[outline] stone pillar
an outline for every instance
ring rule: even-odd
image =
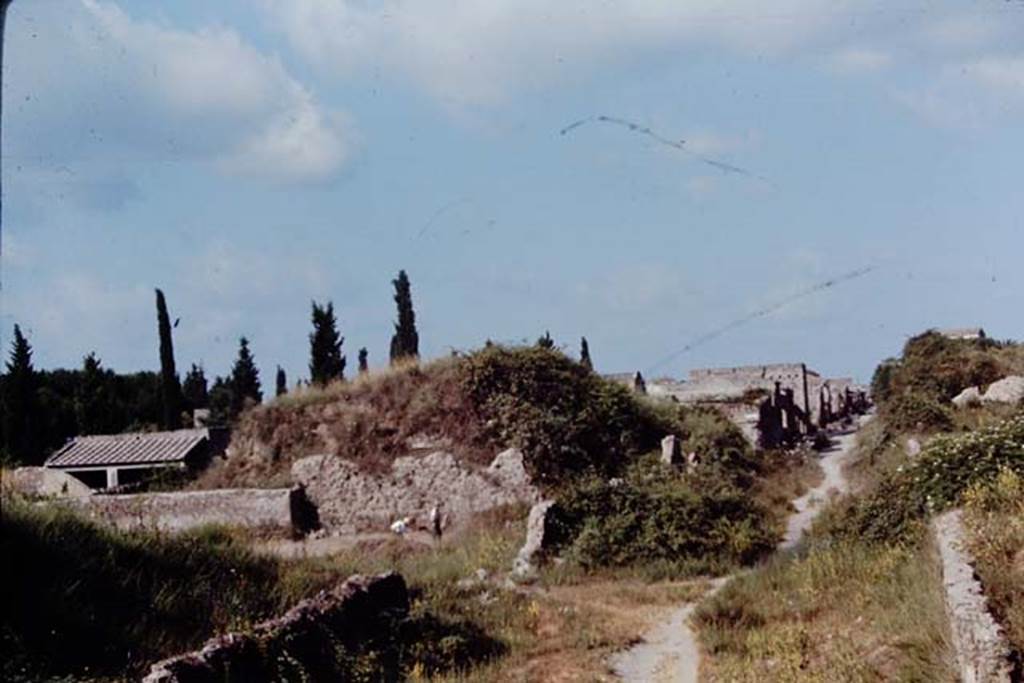
[[[682,463],[681,448],[678,437],[674,435],[668,435],[661,440],[661,462],[666,465],[675,466]]]

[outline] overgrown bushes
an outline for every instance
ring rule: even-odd
[[[671,412],[659,411],[639,401],[626,387],[606,380],[557,351],[536,347],[510,348],[492,346],[466,357],[460,367],[466,394],[486,429],[486,438],[495,444],[514,444],[525,452],[527,466],[536,483],[543,485],[557,484],[570,476],[588,472],[609,476],[622,471],[631,457],[655,448],[662,437],[669,433],[681,431],[681,425]]]
[[[994,426],[963,434],[936,437],[924,449],[917,459],[897,470],[893,476],[883,479],[872,493],[849,503],[846,509],[836,514],[830,521],[833,531],[842,535],[876,541],[898,541],[912,537],[928,514],[956,504],[965,490],[977,483],[987,481],[1004,469],[1024,475],[1024,412],[1018,414]]]
[[[748,564],[771,550],[777,540],[768,511],[753,502],[750,496],[712,468],[706,468],[704,475],[686,475],[667,468],[654,458],[647,458],[630,467],[623,478],[610,480],[589,476],[561,494],[554,509],[552,528],[555,548],[585,568],[660,565],[666,574],[684,574],[702,571],[719,571],[738,565]]]
[[[927,430],[941,431],[950,429],[953,424],[950,399],[969,386],[984,386],[1024,367],[1024,348],[1011,342],[998,343],[987,339],[970,340],[950,339],[935,331],[927,331],[908,340],[899,359],[889,359],[878,366],[872,380],[872,396],[879,405],[882,419],[892,428],[901,431]]]

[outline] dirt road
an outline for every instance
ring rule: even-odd
[[[695,683],[698,679],[700,658],[696,637],[689,624],[689,619],[697,603],[686,603],[674,608],[644,636],[644,640],[633,647],[615,655],[610,663],[614,672],[626,682]],[[796,511],[787,521],[787,529],[777,550],[784,551],[794,548],[833,492],[842,493],[848,489],[848,483],[843,474],[843,467],[851,456],[857,433],[853,430],[833,437],[833,445],[822,454],[820,463],[824,472],[824,481],[793,502]],[[704,597],[709,597],[727,583],[730,577],[721,577],[712,582],[712,587]]]

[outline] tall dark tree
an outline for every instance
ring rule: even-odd
[[[589,350],[589,346],[586,338],[581,336],[580,364],[589,370],[593,370],[593,366]]]
[[[397,308],[398,319],[395,325],[395,331],[391,341],[390,352],[390,360],[392,364],[405,359],[417,359],[419,355],[418,347],[419,339],[415,323],[415,314],[413,308],[410,283],[405,270],[400,270],[397,279],[392,281],[395,291],[394,298]]]
[[[176,429],[181,427],[181,414],[183,405],[182,392],[175,366],[171,326],[164,294],[160,289],[156,289],[156,303],[158,319],[158,327],[161,370],[161,392],[163,407],[163,418],[162,425],[164,429]]]
[[[38,378],[31,361],[32,351],[30,344],[16,323],[10,354],[6,366],[6,375],[3,379],[3,443],[6,456],[17,462],[25,464],[37,464],[41,462],[40,427],[42,423],[37,394]]]
[[[538,338],[536,345],[540,348],[549,350],[553,349],[555,345],[549,331],[546,331],[544,335]]]
[[[364,375],[369,372],[368,361],[368,351],[366,347],[364,347],[359,350],[358,357],[358,368],[359,374]]]
[[[275,396],[281,396],[287,393],[287,380],[285,371],[282,367],[278,365],[277,368],[275,381],[276,383],[275,392]]]
[[[183,384],[183,392],[185,400],[191,410],[209,408],[209,394],[207,381],[203,367],[193,363],[185,377]]]
[[[75,415],[78,434],[106,434],[118,431],[117,409],[112,392],[112,373],[105,372],[101,367],[101,362],[93,351],[83,358],[83,365],[75,395]]]
[[[312,305],[312,317],[313,331],[310,335],[310,378],[312,383],[323,386],[331,381],[344,379],[344,370],[347,360],[340,350],[345,339],[339,334],[333,308],[333,303],[329,302],[324,306],[319,305],[314,301]]]
[[[248,345],[248,341],[244,336],[240,338],[238,356],[233,367],[230,381],[232,402],[231,407],[231,415],[234,419],[245,409],[262,402],[262,393],[259,373]]]

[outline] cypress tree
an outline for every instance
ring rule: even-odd
[[[549,331],[546,331],[544,335],[537,340],[537,345],[539,348],[546,349],[550,350],[554,348],[554,342],[551,336]]]
[[[157,287],[156,294],[161,372],[162,425],[165,430],[179,429],[181,425],[181,414],[183,401],[181,388],[175,367],[171,327],[165,299],[163,292]]]
[[[183,382],[183,392],[185,400],[192,410],[207,408],[209,407],[209,395],[207,381],[204,371],[201,365],[197,365],[193,363]]]
[[[312,301],[312,317],[313,331],[310,335],[310,378],[312,383],[323,386],[335,379],[340,380],[344,379],[344,370],[347,360],[340,350],[345,339],[339,335],[332,301],[323,306]]]
[[[262,400],[262,393],[258,370],[248,346],[248,341],[244,336],[240,338],[238,356],[233,367],[230,380],[231,396],[231,417],[235,418],[245,409],[253,405],[258,405]]]
[[[6,456],[21,464],[38,464],[42,458],[39,427],[42,422],[37,395],[38,377],[31,363],[32,348],[16,323],[10,354],[6,366],[6,375],[3,379],[3,444]]]
[[[359,350],[358,357],[358,368],[359,374],[364,375],[369,372],[368,363],[368,350],[364,347]]]
[[[395,331],[391,341],[390,352],[390,360],[392,364],[404,359],[417,359],[419,355],[418,345],[419,341],[415,323],[415,314],[413,308],[410,283],[405,270],[400,270],[397,279],[392,281],[395,290],[394,299],[397,307],[398,319],[395,325]]]
[[[586,337],[581,337],[580,364],[589,370],[593,370],[593,366],[589,351],[588,343]]]
[[[276,383],[275,396],[281,396],[287,393],[287,382],[285,370],[278,364],[276,374]]]

